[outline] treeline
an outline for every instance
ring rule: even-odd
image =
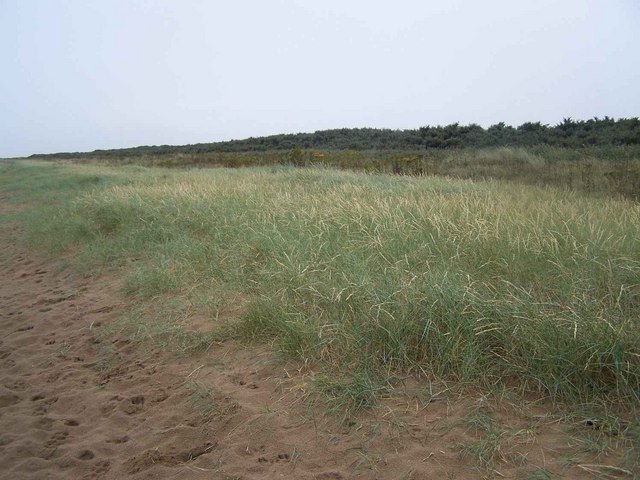
[[[311,133],[284,134],[221,142],[176,146],[165,145],[93,151],[89,153],[36,154],[31,157],[50,158],[122,157],[214,153],[263,152],[277,150],[290,150],[296,148],[331,151],[336,150],[369,151],[374,150],[410,150],[502,147],[528,147],[542,145],[573,148],[601,146],[619,146],[640,145],[640,117],[615,119],[606,117],[586,120],[565,119],[560,124],[552,126],[536,122],[527,122],[517,127],[499,123],[486,128],[476,124],[464,125],[457,123],[444,126],[427,126],[416,129],[400,130],[365,128],[349,128],[318,131]]]

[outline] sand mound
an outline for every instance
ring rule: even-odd
[[[541,415],[538,424],[531,426],[531,417],[504,419],[513,429],[503,431],[504,444],[492,468],[481,468],[471,454],[461,456],[461,445],[478,446],[483,434],[460,422],[477,400],[445,401],[435,397],[426,405],[407,395],[385,401],[381,409],[338,423],[294,399],[305,383],[274,362],[268,350],[257,348],[248,349],[231,343],[213,346],[205,353],[178,359],[157,350],[141,349],[124,335],[107,337],[100,332],[121,314],[123,307],[114,279],[108,277],[84,278],[67,271],[57,272],[51,263],[31,258],[19,245],[17,227],[6,226],[0,244],[0,479],[152,478],[237,479],[457,478],[510,478],[537,471],[560,473],[566,478],[583,478],[586,472],[578,466],[579,457],[565,428]]]

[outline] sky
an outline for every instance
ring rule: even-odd
[[[420,0],[249,0],[223,1],[171,0],[0,0],[0,157],[163,144],[177,145],[348,127],[405,129],[452,123],[490,125],[502,121],[515,126],[530,120],[555,125],[564,118],[633,117],[640,116],[640,0],[439,0]]]

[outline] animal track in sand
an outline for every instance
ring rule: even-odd
[[[132,457],[125,463],[127,472],[130,474],[138,473],[149,468],[155,464],[160,464],[170,466],[186,463],[192,461],[205,454],[211,451],[217,446],[217,442],[207,442],[193,448],[176,452],[162,453],[157,450],[149,450],[140,455]]]
[[[81,460],[85,461],[93,459],[95,455],[91,450],[85,449],[78,453],[79,454],[75,457]]]

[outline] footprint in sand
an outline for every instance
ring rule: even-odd
[[[53,428],[54,420],[48,417],[42,416],[43,417],[38,417],[36,421],[34,421],[32,425],[36,428],[42,430],[48,431],[52,429]]]
[[[340,480],[344,478],[344,476],[340,473],[336,471],[329,471],[327,472],[323,472],[319,474],[318,474],[313,478],[316,480]]]
[[[5,387],[10,390],[17,391],[23,391],[27,388],[26,384],[23,380],[17,379],[13,379],[15,380],[11,380],[4,384]]]
[[[107,443],[120,444],[122,444],[127,442],[130,440],[129,436],[125,435],[123,436],[115,437],[107,440]]]
[[[0,436],[0,447],[2,447],[10,444],[14,442],[16,439],[15,437],[8,435],[2,435],[4,436]]]
[[[31,397],[31,402],[38,402],[34,410],[34,415],[43,415],[47,413],[51,405],[58,401],[58,397],[54,396],[49,398],[47,398],[42,392]]]
[[[93,468],[93,473],[96,475],[101,475],[107,472],[110,468],[110,462],[107,460],[102,460],[97,462]]]
[[[20,397],[14,393],[8,390],[0,389],[0,408],[5,408],[16,404],[21,401]]]
[[[62,372],[56,371],[52,373],[46,378],[46,382],[49,383],[54,383],[58,381],[62,375]]]
[[[57,431],[59,432],[54,432],[47,442],[45,443],[45,447],[56,447],[64,443],[66,440],[69,434],[67,431]]]
[[[134,414],[139,412],[143,409],[145,401],[145,397],[142,395],[136,395],[138,396],[131,397],[128,402],[121,404],[121,410],[129,415]]]

